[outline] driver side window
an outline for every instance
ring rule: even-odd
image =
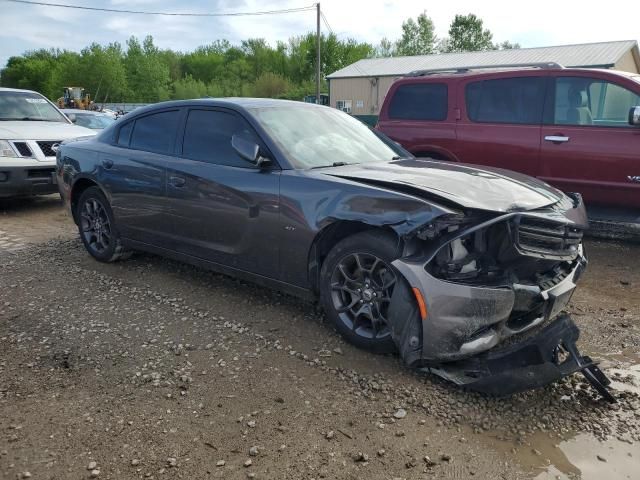
[[[235,114],[221,111],[193,109],[189,111],[186,123],[182,151],[182,157],[219,165],[223,165],[244,168],[253,168],[252,164],[240,157],[232,146],[231,140],[234,134],[241,134],[255,140],[255,135],[250,125],[242,118]]]

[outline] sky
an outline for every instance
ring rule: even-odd
[[[473,13],[483,19],[485,27],[491,30],[495,42],[506,40],[517,42],[523,47],[532,47],[617,40],[640,39],[640,3],[632,0],[612,0],[594,3],[583,0],[539,0],[532,2],[462,0],[421,2],[409,0],[321,0],[321,8],[332,29],[342,39],[351,38],[376,44],[384,37],[394,40],[400,37],[402,21],[426,11],[435,23],[437,37],[445,37],[454,15]],[[9,57],[20,54],[27,50],[51,47],[78,51],[93,42],[104,44],[117,41],[124,45],[131,34],[141,38],[151,34],[159,47],[182,51],[189,51],[218,39],[226,39],[235,44],[246,38],[264,38],[271,43],[315,30],[315,11],[253,17],[202,18],[154,16],[93,12],[52,7],[18,4],[0,0],[0,67],[4,66]],[[259,11],[310,6],[312,0],[50,0],[55,3],[170,12],[220,12]]]

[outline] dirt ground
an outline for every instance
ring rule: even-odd
[[[431,376],[405,368],[396,357],[371,355],[349,346],[327,325],[314,305],[230,278],[141,253],[126,262],[106,265],[93,261],[83,249],[74,226],[55,196],[0,204],[0,478],[84,479],[89,478],[130,479],[136,478],[383,479],[445,478],[513,479],[638,478],[640,450],[640,245],[590,240],[585,245],[591,262],[569,309],[581,329],[580,350],[603,361],[602,367],[615,381],[617,405],[604,404],[579,375],[545,388],[501,400],[461,391]]]

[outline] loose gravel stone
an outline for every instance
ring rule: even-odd
[[[400,408],[393,414],[394,418],[398,419],[402,419],[406,417],[407,415],[407,411],[401,408]]]

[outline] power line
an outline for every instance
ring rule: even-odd
[[[340,32],[335,32],[333,28],[332,28],[323,12],[321,12],[321,15],[324,23],[328,30],[337,37],[343,36],[348,33],[344,31]]]
[[[324,14],[325,13],[321,12],[321,16],[323,20],[325,25],[330,32],[332,34],[336,35],[337,38],[338,34],[335,34]],[[362,70],[357,64],[357,62],[352,64],[352,66],[364,76],[369,77],[370,75]]]
[[[331,34],[334,34],[334,32],[330,25],[329,24],[324,14],[324,12],[321,12],[321,17],[325,25]]]
[[[29,0],[3,0],[8,2],[31,5],[54,7],[95,11],[117,13],[121,13],[147,15],[176,16],[201,17],[230,17],[267,15],[292,13],[308,11],[315,9],[315,4],[311,6],[276,10],[245,12],[211,13],[164,12],[160,12],[116,9],[65,4],[45,2]]]

